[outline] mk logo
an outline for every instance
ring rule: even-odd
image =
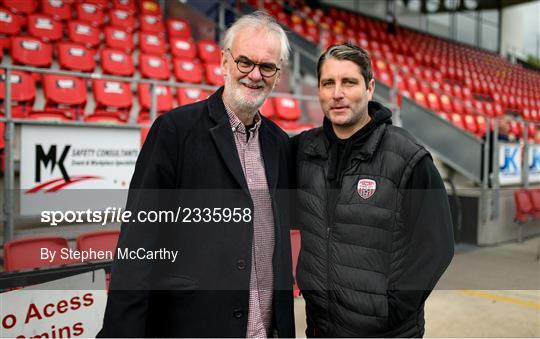
[[[51,175],[57,165],[64,180],[67,182],[71,181],[69,176],[64,166],[64,162],[67,155],[71,147],[70,145],[65,146],[59,159],[57,159],[57,145],[52,145],[46,154],[42,146],[38,144],[36,145],[35,178],[35,182],[41,182],[41,164],[46,169],[50,163],[51,168],[50,169]]]

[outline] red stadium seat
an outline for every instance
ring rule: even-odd
[[[412,77],[408,77],[407,79],[406,77],[407,89],[410,93],[414,93],[420,90],[420,87],[416,78]]]
[[[523,119],[528,121],[531,120],[531,113],[529,109],[528,108],[524,108],[521,112],[520,110],[520,114]]]
[[[158,56],[139,53],[139,67],[142,77],[163,80],[168,80],[170,76],[169,64],[165,56]]]
[[[485,135],[487,128],[486,123],[487,121],[485,117],[481,115],[476,115],[476,121],[478,129],[478,135],[482,137]]]
[[[209,93],[201,89],[195,88],[190,88],[179,87],[177,90],[177,99],[179,106],[183,106],[189,104],[203,100],[204,100],[208,97]]]
[[[153,15],[160,15],[161,13],[160,5],[157,1],[149,0],[143,0],[140,7],[141,11],[141,14],[146,15],[146,14]]]
[[[191,29],[189,24],[186,20],[178,19],[168,19],[167,22],[167,30],[170,38],[192,39],[191,38]]]
[[[37,268],[70,263],[74,261],[63,259],[59,254],[64,249],[69,249],[68,241],[64,238],[60,237],[46,236],[40,236],[42,237],[29,238],[25,238],[8,241],[4,243],[4,271],[12,271]],[[56,251],[57,254],[51,262],[50,259],[41,259],[41,248],[46,248],[51,251]]]
[[[391,72],[385,71],[378,71],[377,77],[376,78],[384,84],[390,87],[394,86],[393,85],[393,77]]]
[[[494,116],[491,114],[487,114],[489,113],[484,111],[484,106],[483,102],[478,100],[474,100],[473,102],[473,106],[476,113],[481,114],[485,114],[490,116]],[[492,113],[491,111],[490,113]]]
[[[160,55],[166,53],[166,47],[165,42],[162,36],[153,33],[149,33],[141,32],[139,36],[140,49],[143,53]]]
[[[540,121],[540,115],[538,111],[539,110],[533,109],[529,112],[531,112],[531,118],[532,120],[537,122]]]
[[[36,0],[3,0],[3,7],[7,8],[7,9],[16,14],[29,14],[35,12],[38,6],[38,1]]]
[[[77,2],[75,6],[78,20],[86,22],[94,26],[101,26],[104,22],[105,16],[102,9],[97,5],[92,3],[86,2],[85,1]]]
[[[94,80],[93,85],[93,91],[96,102],[96,107],[95,114],[108,113],[116,112],[121,117],[125,120],[132,105],[132,93],[128,83],[115,81],[109,81],[100,79],[98,80]]]
[[[52,48],[50,44],[35,38],[29,37],[12,37],[11,52],[13,60],[16,64],[21,64],[39,67],[50,67],[52,60]]]
[[[65,112],[61,111],[32,111],[28,113],[28,118],[32,120],[51,121],[68,121],[73,120],[73,116],[67,116]]]
[[[174,72],[176,79],[180,82],[197,83],[201,83],[203,78],[202,67],[199,62],[189,60],[181,59],[174,59],[173,64]]]
[[[280,119],[288,121],[296,121],[300,119],[301,115],[301,110],[299,104],[297,100],[293,98],[279,97],[275,97],[274,99],[276,115]]]
[[[87,99],[87,90],[85,81],[83,79],[71,76],[61,75],[45,74],[43,77],[43,89],[46,103],[45,104],[45,110],[60,111],[64,112],[66,116],[74,118],[84,115],[84,109]]]
[[[532,213],[535,219],[540,219],[540,189],[535,188],[537,189],[529,189],[527,190],[529,194],[531,203],[532,205]]]
[[[516,120],[512,119],[509,120],[510,134],[511,134],[515,135],[517,138],[521,138],[523,134],[523,128],[522,123]]]
[[[206,64],[205,65],[205,69],[206,81],[209,85],[222,86],[224,83],[223,75],[222,74],[221,65],[218,63],[208,63]]]
[[[103,9],[107,8],[108,4],[109,4],[109,0],[84,0],[84,2],[96,5],[98,8]],[[67,0],[70,1],[74,1],[72,0]]]
[[[42,0],[41,5],[41,12],[50,15],[53,19],[58,20],[67,20],[72,18],[71,10],[71,5],[69,2],[60,0]]]
[[[165,29],[160,15],[155,15],[145,14],[147,15],[143,15],[140,19],[140,31],[142,32],[155,34],[164,35]]]
[[[134,49],[134,45],[132,33],[129,32],[121,28],[111,26],[107,26],[104,31],[105,31],[105,43],[107,47],[121,50],[127,53],[131,53]]]
[[[441,105],[439,101],[439,96],[438,98],[437,94],[430,92],[429,94],[428,92],[427,99],[429,108],[434,111],[438,111],[441,110]]]
[[[115,230],[111,231],[99,231],[87,233],[82,234],[77,237],[76,241],[78,250],[83,251],[93,250],[100,251],[110,251],[114,254],[116,250],[118,240],[120,232]]]
[[[181,38],[171,38],[170,43],[171,52],[174,58],[187,59],[193,59],[196,57],[197,53],[196,47],[194,43],[191,39]]]
[[[311,129],[315,127],[313,124],[307,124],[301,123],[297,121],[291,121],[278,119],[273,121],[281,128],[286,131],[291,132],[299,133],[305,130]]]
[[[169,87],[165,86],[158,85],[155,90],[156,92],[156,104],[157,112],[160,113],[168,111],[173,108],[173,99],[171,91]],[[147,114],[151,107],[151,88],[150,84],[146,83],[139,83],[138,88],[138,94],[139,102],[141,107],[141,111],[140,115]]]
[[[463,96],[464,101],[465,100],[469,100],[472,99],[472,94],[471,90],[467,87],[463,87],[461,91]]]
[[[121,28],[128,32],[133,32],[135,28],[135,21],[134,16],[130,14],[130,12],[125,10],[119,9],[112,9],[109,13],[109,20],[110,20],[109,24],[112,26]]]
[[[133,61],[131,55],[115,49],[106,48],[101,50],[101,56],[102,68],[104,73],[109,74],[124,76],[129,76],[133,75],[134,71],[134,66]]]
[[[85,72],[90,72],[94,71],[95,67],[95,61],[94,59],[95,51],[89,49],[82,45],[76,43],[66,42],[62,42],[58,44],[58,60],[61,68],[71,70]]]
[[[538,136],[538,131],[537,127],[535,123],[529,123],[527,128],[528,138],[530,140],[535,140]]]
[[[451,113],[454,112],[454,108],[453,107],[452,102],[449,96],[445,94],[443,94],[440,96],[440,100],[441,108],[442,110],[447,113]],[[459,112],[456,111],[456,112],[461,114],[463,113],[463,111]]]
[[[260,113],[264,116],[270,119],[272,119],[275,115],[275,105],[274,98],[270,97],[268,98],[267,98],[263,104],[260,109]]]
[[[504,111],[502,107],[499,103],[495,103],[494,105],[493,103],[493,111],[495,115],[495,116],[500,117],[504,115]]]
[[[478,134],[479,130],[477,125],[475,117],[472,115],[465,115],[464,117],[463,115],[464,125],[466,130],[474,134]]]
[[[198,44],[198,53],[199,57],[203,62],[208,63],[219,63],[221,58],[221,54],[219,46],[213,41],[204,40],[200,40],[197,44]]]
[[[135,14],[135,13],[137,9],[136,4],[136,0],[114,0],[112,1],[112,5],[113,9],[118,9],[130,12],[131,14]]]
[[[42,40],[46,42],[51,41],[51,42],[59,40],[63,38],[63,24],[60,22],[45,14],[32,14],[28,16],[28,20],[27,29],[30,34],[31,35]]]
[[[455,113],[454,113],[450,115],[450,121],[455,125],[461,128],[462,129],[466,129],[462,116],[462,115]]]
[[[68,21],[68,34],[69,38],[72,42],[79,43],[87,47],[92,48],[97,46],[100,42],[100,30],[83,21]]]
[[[35,80],[31,75],[25,72],[13,70],[10,79],[12,92],[11,93],[12,117],[17,118],[25,118],[32,108],[36,94]],[[4,104],[5,94],[5,71],[0,68],[0,101],[2,104],[2,111],[5,110]],[[0,136],[3,140],[3,135]]]
[[[534,217],[534,208],[532,203],[531,198],[526,189],[518,189],[514,191],[515,210],[516,209],[515,213],[514,220],[519,223],[525,223],[530,219]]]
[[[98,114],[92,114],[84,117],[84,121],[87,122],[99,123],[106,124],[123,124],[127,122],[127,117],[125,116],[120,116],[115,113],[112,113],[102,112]]]
[[[427,100],[426,99],[424,93],[418,91],[414,93],[414,100],[419,104],[427,108],[428,106]]]
[[[11,35],[16,35],[20,33],[21,27],[21,23],[19,17],[15,15],[8,10],[4,8],[0,8],[0,34]]]

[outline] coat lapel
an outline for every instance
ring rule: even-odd
[[[270,190],[273,191],[275,190],[277,186],[279,167],[279,146],[277,142],[278,138],[268,127],[268,121],[261,114],[261,118],[263,119],[262,123],[260,127],[260,139],[261,151],[263,159],[266,175],[268,185]]]
[[[222,98],[223,87],[217,91],[209,98],[208,103],[209,113],[212,118],[217,123],[215,127],[210,128],[210,132],[218,150],[227,167],[239,185],[249,194],[246,180],[242,169],[230,123],[226,113]]]

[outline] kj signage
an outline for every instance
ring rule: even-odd
[[[520,184],[522,180],[521,178],[522,172],[522,155],[519,143],[500,143],[499,146],[499,181],[500,185],[507,185]]]

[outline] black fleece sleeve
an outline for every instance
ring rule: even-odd
[[[425,301],[448,266],[453,256],[454,250],[453,224],[446,191],[442,180],[431,158],[426,155],[415,167],[406,187],[402,206],[404,213],[404,226],[409,238],[408,249],[403,260],[404,271],[391,285],[389,293],[389,319],[393,327],[397,327],[423,308]]]

